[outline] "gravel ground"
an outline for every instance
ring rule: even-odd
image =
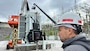
[[[58,47],[53,47],[55,48],[44,50],[37,50],[40,51],[63,51],[63,49]],[[14,49],[6,50],[6,48],[2,47],[0,47],[0,51],[14,51]],[[30,50],[31,51],[38,51],[36,50]],[[29,51],[29,50],[28,50],[28,51]]]
[[[14,51],[14,49],[6,50],[6,46],[8,41],[0,41],[0,51]],[[38,50],[41,51],[63,51],[63,49],[59,47],[52,47],[51,49],[43,50]],[[26,50],[29,51],[38,51],[36,50]],[[20,51],[21,51],[21,50],[20,49]]]

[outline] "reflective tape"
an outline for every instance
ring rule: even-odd
[[[69,19],[71,18],[67,19],[63,19],[62,22],[73,22],[73,19]]]
[[[78,20],[78,23],[82,23],[82,21],[80,20]]]

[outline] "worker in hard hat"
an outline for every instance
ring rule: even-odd
[[[82,27],[81,29],[82,25],[82,21],[79,15],[75,13],[71,12],[66,12],[68,13],[63,14],[60,18],[58,22],[57,27],[59,28],[59,32],[58,32],[60,39],[63,43],[62,47],[64,50],[65,51],[90,51],[90,40],[88,40],[87,41],[86,36],[82,35]]]

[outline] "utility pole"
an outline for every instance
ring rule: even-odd
[[[75,6],[74,6],[76,13],[77,11],[76,0],[73,2],[75,2]]]
[[[62,10],[61,14],[64,14],[64,9],[62,4],[61,10]]]

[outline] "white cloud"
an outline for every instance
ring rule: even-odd
[[[44,0],[43,4],[39,3],[43,6],[45,5],[48,6],[49,6],[49,4],[52,0]],[[47,3],[48,5],[46,5]]]
[[[40,23],[43,25],[44,24],[52,24],[52,22],[50,21],[45,21]]]
[[[0,15],[0,22],[7,22],[7,18],[5,17]]]
[[[57,16],[55,15],[60,14],[58,9],[57,8],[55,9],[51,9],[48,11],[48,15],[50,15],[52,17]]]
[[[81,0],[77,3],[90,3],[90,0]]]
[[[88,1],[86,0],[82,0],[78,3],[82,3]]]

